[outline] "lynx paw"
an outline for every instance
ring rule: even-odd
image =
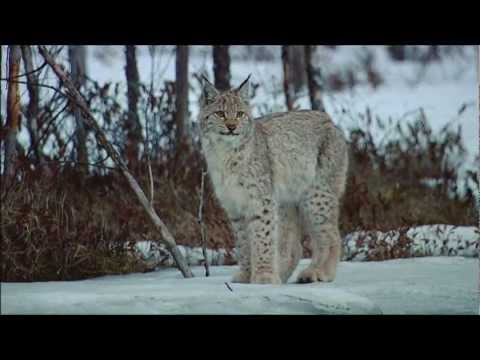
[[[298,284],[299,283],[308,283],[320,281],[321,282],[330,282],[334,280],[335,276],[336,275],[330,274],[326,274],[324,270],[317,269],[311,268],[307,268],[300,273],[297,279]]]
[[[249,273],[241,270],[234,274],[232,281],[234,283],[248,283],[250,279],[250,277]]]
[[[281,280],[279,276],[269,273],[259,273],[261,274],[256,274],[252,275],[251,282],[251,283],[258,284],[281,284]]]

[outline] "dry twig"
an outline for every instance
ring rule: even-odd
[[[200,226],[201,230],[202,248],[203,255],[205,260],[204,267],[205,265],[205,272],[207,277],[210,275],[209,268],[206,246],[206,228],[203,219],[203,212],[204,190],[204,180],[207,173],[207,172],[202,169],[201,182],[200,197],[200,201],[198,215],[198,222]]]

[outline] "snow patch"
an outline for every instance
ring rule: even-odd
[[[363,261],[371,259],[376,250],[377,252],[379,247],[383,247],[384,252],[392,252],[395,246],[401,247],[404,252],[404,257],[425,256],[451,256],[478,257],[479,232],[476,227],[468,227],[464,226],[458,227],[450,225],[426,225],[411,228],[404,232],[396,230],[387,232],[371,231],[361,231],[348,234],[344,239],[344,259],[352,261]]]
[[[386,232],[372,231],[359,231],[346,235],[343,240],[343,260],[352,261],[365,261],[378,259],[377,253],[382,246],[382,252],[392,254],[395,248],[400,248],[403,252],[401,257],[446,256],[478,257],[479,232],[476,227],[445,225],[438,224],[413,227],[403,232],[396,230]],[[135,253],[154,267],[170,267],[175,265],[173,258],[163,245],[149,241],[142,241],[135,244]],[[236,250],[229,251],[224,249],[207,249],[207,258],[210,265],[229,265],[236,264]],[[192,247],[178,246],[190,266],[204,265],[205,258],[201,247]]]

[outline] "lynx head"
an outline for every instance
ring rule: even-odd
[[[249,77],[241,84],[236,88],[221,92],[205,78],[203,78],[203,86],[200,117],[199,119],[203,137],[207,137],[213,141],[221,141],[226,143],[237,144],[248,135],[253,127],[250,108],[248,101],[249,93]]]

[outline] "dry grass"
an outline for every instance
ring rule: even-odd
[[[121,176],[114,173],[107,176],[92,176],[83,180],[81,174],[72,169],[66,168],[50,177],[34,172],[27,175],[22,183],[2,193],[2,215],[1,219],[2,239],[1,281],[36,281],[81,279],[100,275],[150,271],[148,264],[129,255],[134,243],[141,240],[155,240],[158,235],[152,230],[149,220]],[[161,173],[168,170],[167,166],[155,168],[155,208],[174,236],[178,244],[200,246],[199,225],[196,217],[199,199],[197,190],[198,186],[199,168],[185,165],[177,168],[167,178]],[[206,213],[207,244],[209,248],[232,247],[233,243],[229,225],[209,189],[209,197],[205,205]],[[147,177],[143,174],[138,174],[143,187],[147,189]],[[192,161],[192,154],[179,161]]]
[[[350,174],[347,185],[346,195],[343,203],[341,228],[344,234],[356,230],[376,230],[385,231],[419,225],[436,224],[475,225],[477,217],[474,195],[478,190],[478,181],[474,173],[468,173],[469,187],[462,192],[458,186],[463,183],[458,179],[458,165],[466,157],[459,129],[455,130],[446,127],[434,136],[422,111],[413,124],[399,122],[394,125],[398,138],[388,141],[382,145],[375,145],[370,127],[374,121],[385,126],[380,118],[373,120],[367,110],[365,128],[353,130],[350,137],[351,159]],[[428,185],[426,180],[433,180],[437,185]]]

